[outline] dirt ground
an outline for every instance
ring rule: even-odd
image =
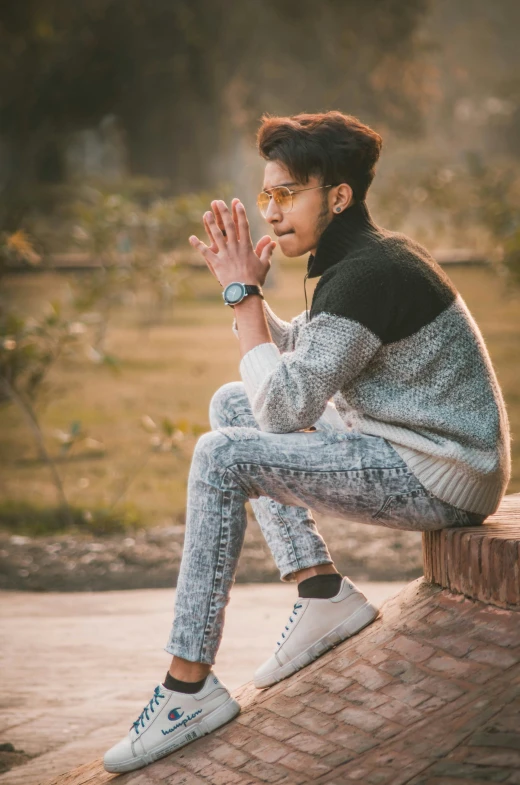
[[[179,524],[142,530],[128,536],[94,537],[80,537],[69,535],[31,538],[0,533],[0,589],[36,591],[100,591],[122,589],[167,588],[175,585],[181,559],[184,537],[184,524]],[[316,515],[317,525],[328,546],[338,570],[354,579],[377,581],[407,581],[422,575],[421,533],[395,530]],[[280,575],[255,518],[248,516],[248,525],[236,579],[238,583],[280,581]]]

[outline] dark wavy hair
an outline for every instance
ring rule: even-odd
[[[265,159],[282,163],[295,181],[307,184],[311,176],[319,177],[321,184],[339,185],[344,182],[351,186],[355,201],[363,201],[375,175],[375,168],[382,146],[382,136],[353,116],[344,114],[337,110],[323,113],[302,113],[287,117],[272,116],[263,113],[256,140],[259,153]]]

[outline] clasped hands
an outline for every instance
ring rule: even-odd
[[[276,244],[269,235],[264,235],[253,249],[249,224],[245,207],[236,197],[232,202],[232,213],[223,200],[214,200],[210,203],[214,212],[208,211],[202,217],[211,245],[207,245],[194,235],[189,236],[189,243],[201,253],[211,272],[223,288],[235,281],[263,286],[271,265],[271,257]]]

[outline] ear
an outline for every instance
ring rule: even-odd
[[[353,191],[351,187],[348,183],[343,183],[336,187],[337,189],[333,201],[332,207],[334,212],[336,212],[336,208],[340,207],[342,211],[348,208],[354,200]]]

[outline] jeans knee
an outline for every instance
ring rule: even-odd
[[[249,405],[243,381],[232,381],[224,384],[215,391],[210,401],[209,408],[209,416],[210,424],[212,429],[229,425],[233,420],[236,414],[236,407],[244,405],[244,397],[248,407]]]
[[[226,445],[228,440],[225,437],[219,430],[215,429],[204,433],[199,436],[196,443],[193,455],[197,455],[201,453],[211,456],[216,451]]]
[[[190,471],[194,471],[204,474],[220,468],[226,465],[227,456],[222,456],[222,451],[228,451],[229,440],[219,430],[215,429],[204,433],[198,437],[193,452]]]

